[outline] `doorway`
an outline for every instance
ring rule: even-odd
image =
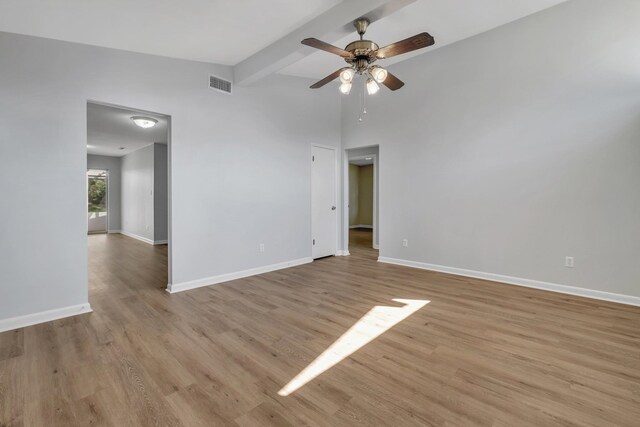
[[[107,300],[117,291],[127,293],[144,292],[154,289],[166,289],[171,281],[170,261],[171,257],[170,175],[171,167],[170,144],[170,117],[162,114],[96,102],[90,100],[87,104],[87,189],[89,224],[88,249],[89,271],[89,294],[92,305],[100,303],[105,296]],[[145,271],[144,278],[139,277],[141,271]]]
[[[379,193],[378,189],[379,175],[379,146],[372,146],[345,150],[344,172],[345,180],[344,190],[345,194],[344,232],[344,245],[350,254],[354,248],[375,250],[376,255],[379,248]]]
[[[336,148],[312,145],[312,186],[311,190],[312,198],[311,208],[312,212],[312,258],[315,259],[335,255],[337,251],[337,168]]]
[[[108,170],[87,169],[87,194],[88,206],[87,210],[88,216],[88,234],[108,233],[108,188],[109,184],[108,177]]]

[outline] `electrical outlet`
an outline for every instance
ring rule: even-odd
[[[259,244],[259,252],[264,252],[265,250],[265,245],[263,244]]]
[[[574,257],[566,256],[565,259],[565,267],[570,268],[574,268]]]
[[[408,247],[408,241],[407,239],[403,239],[402,242],[402,246],[404,247]]]

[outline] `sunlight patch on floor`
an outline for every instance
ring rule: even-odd
[[[394,301],[405,305],[401,307],[381,306],[375,306],[309,365],[277,393],[281,396],[288,396],[312,380],[364,346],[429,303],[429,300],[393,299]]]

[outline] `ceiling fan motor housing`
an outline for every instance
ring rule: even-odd
[[[378,48],[377,44],[368,40],[358,40],[351,43],[345,47],[345,50],[352,53],[354,57],[345,58],[345,61],[350,64],[355,66],[358,72],[362,72],[369,64],[374,62],[377,59],[375,53]]]

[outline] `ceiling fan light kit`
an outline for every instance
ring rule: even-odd
[[[381,48],[372,41],[362,39],[370,23],[367,18],[360,18],[354,21],[354,26],[361,39],[352,42],[342,49],[314,38],[303,39],[302,44],[335,54],[343,58],[350,65],[338,70],[312,85],[311,89],[317,89],[338,78],[342,81],[338,91],[346,95],[350,93],[353,80],[356,74],[365,77],[367,94],[372,95],[378,92],[380,88],[378,82],[393,91],[400,89],[405,84],[383,67],[371,64],[377,60],[381,60],[430,46],[435,43],[434,38],[425,32],[416,35]]]
[[[389,72],[385,69],[381,67],[377,66],[374,66],[370,67],[369,72],[373,78],[377,83],[383,83],[387,77],[388,73]]]
[[[346,68],[343,68],[340,74],[340,79],[343,84],[351,83],[355,73],[354,69],[345,67]]]
[[[366,86],[367,92],[369,95],[373,95],[378,92],[380,88],[379,86],[374,79],[370,78],[367,81]]]
[[[343,94],[348,95],[350,92],[352,87],[352,83],[350,82],[343,82],[339,87],[340,92]]]

